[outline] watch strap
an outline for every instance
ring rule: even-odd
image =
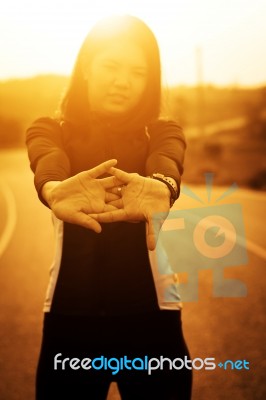
[[[170,207],[172,207],[172,206],[177,199],[179,194],[178,190],[175,187],[169,178],[168,178],[162,174],[158,173],[154,173],[150,178],[155,179],[164,183],[168,188],[170,192]]]

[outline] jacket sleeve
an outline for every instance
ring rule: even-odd
[[[186,144],[185,138],[181,128],[177,123],[173,121],[160,120],[148,127],[148,132],[150,139],[149,154],[146,163],[146,175],[149,176],[155,173],[160,173],[175,179],[179,189],[180,187],[181,178],[183,171],[183,167]]]
[[[69,160],[65,152],[62,130],[60,124],[56,121],[50,118],[40,118],[33,122],[33,124],[27,129],[26,136],[26,144],[31,168],[34,173],[34,183],[39,197],[42,202],[47,205],[41,195],[42,188],[45,183],[51,181],[61,181],[68,178],[71,172]]]

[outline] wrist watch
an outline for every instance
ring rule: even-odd
[[[172,183],[171,179],[170,179],[162,174],[158,173],[155,173],[151,175],[150,178],[155,179],[164,183],[168,188],[170,192],[170,207],[172,207],[174,203],[177,199],[179,195],[179,192],[177,186]]]

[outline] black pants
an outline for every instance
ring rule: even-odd
[[[111,382],[116,382],[122,399],[127,400],[135,399],[172,400],[187,400],[191,399],[192,371],[185,368],[179,368],[181,361],[175,364],[178,368],[172,368],[171,361],[177,358],[182,359],[189,356],[188,350],[183,337],[180,311],[160,311],[156,312],[127,316],[80,317],[66,316],[45,313],[44,323],[43,338],[36,378],[36,400],[77,400],[81,399],[100,400],[105,400]],[[153,358],[159,359],[150,361],[153,369],[149,372],[147,368],[147,362]]]

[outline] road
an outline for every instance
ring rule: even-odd
[[[33,179],[25,152],[21,151],[0,152],[0,205],[1,209],[0,228],[0,387],[0,400],[34,400],[34,377],[41,337],[42,321],[42,304],[48,280],[48,272],[53,253],[53,234],[49,211],[39,202],[33,187]],[[210,270],[199,270],[199,301],[184,302],[183,317],[183,327],[192,358],[214,357],[216,361],[235,360],[247,360],[250,369],[235,369],[195,370],[194,377],[193,400],[229,400],[261,400],[266,398],[265,369],[266,365],[265,336],[265,266],[266,262],[265,243],[265,207],[266,193],[256,192],[246,189],[239,189],[216,204],[241,203],[248,251],[248,262],[241,265],[224,269],[227,276],[243,281],[248,289],[248,296],[240,298],[213,297],[212,274]],[[183,193],[175,208],[182,209],[198,207],[200,203]],[[206,188],[196,186],[191,189],[209,206]],[[218,199],[226,189],[214,187],[211,196],[213,200]],[[108,400],[119,400],[115,385],[113,385],[109,394]]]

